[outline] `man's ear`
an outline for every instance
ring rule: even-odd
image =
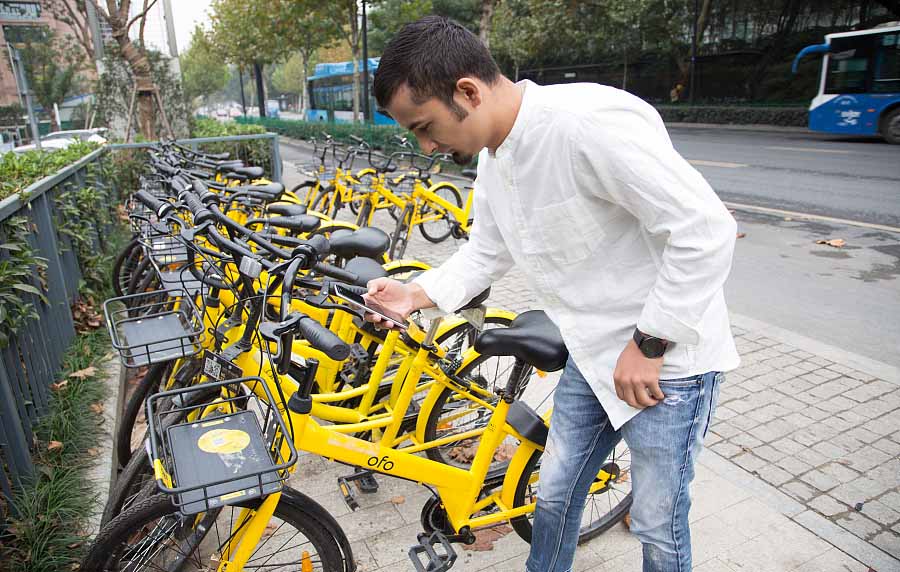
[[[478,107],[482,102],[483,94],[481,90],[482,86],[474,79],[467,77],[463,77],[457,80],[456,87],[457,93],[462,96],[467,103],[473,107]]]

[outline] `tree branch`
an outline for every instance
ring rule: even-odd
[[[142,22],[139,31],[139,38],[143,45],[143,31],[146,19],[146,15],[150,8],[154,6],[157,0],[144,0],[143,8],[142,11],[129,21],[125,26],[125,32],[128,32],[133,24],[140,19]]]

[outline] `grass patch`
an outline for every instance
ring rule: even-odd
[[[64,356],[62,367],[52,387],[49,412],[35,428],[35,442],[33,450],[34,475],[20,487],[15,489],[7,525],[0,538],[0,572],[53,572],[76,570],[90,542],[85,529],[88,518],[99,509],[98,502],[103,502],[86,476],[100,455],[99,445],[103,429],[103,401],[108,393],[101,364],[110,359],[111,345],[108,333],[103,326],[78,334]],[[104,277],[109,276],[112,259],[129,237],[125,225],[117,225],[107,240],[108,254],[104,256],[99,270]],[[89,304],[112,295],[108,279],[102,291],[91,291],[82,285],[83,298]]]
[[[42,419],[35,431],[34,475],[15,492],[11,509],[11,518],[0,548],[0,569],[12,572],[56,572],[62,570],[73,570],[83,555],[88,539],[83,529],[85,520],[96,510],[97,494],[85,474],[95,462],[102,428],[103,400],[107,393],[98,364],[110,353],[110,343],[107,332],[103,328],[79,335],[67,353],[51,399],[50,413]]]

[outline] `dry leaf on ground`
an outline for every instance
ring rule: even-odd
[[[846,241],[843,239],[831,239],[829,240],[817,240],[815,244],[823,244],[834,247],[840,248],[846,245]]]
[[[474,543],[465,547],[466,550],[473,551],[489,551],[493,549],[495,541],[511,533],[514,530],[508,525],[505,524],[475,531],[474,533],[476,539]]]
[[[736,234],[736,238],[741,239],[739,238],[743,238],[747,235],[745,234],[747,233],[739,232]]]
[[[89,406],[91,410],[92,411],[97,414],[99,414],[103,413],[104,409],[104,405],[102,403],[98,402],[94,403]]]
[[[395,496],[390,499],[390,502],[395,505],[399,505],[405,503],[405,497],[403,496]]]
[[[66,388],[68,384],[68,380],[64,379],[57,383],[54,383],[50,385],[51,390],[56,392],[62,390]]]
[[[54,451],[59,450],[63,448],[63,443],[59,441],[51,440],[53,441],[50,441],[47,447],[48,451]]]
[[[84,369],[69,374],[69,378],[74,378],[83,379],[95,375],[96,371],[96,367],[90,366]]]

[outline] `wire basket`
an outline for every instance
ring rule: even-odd
[[[177,236],[170,234],[155,234],[140,239],[146,254],[159,269],[168,266],[184,264],[188,261],[187,245]]]
[[[296,463],[297,453],[270,390],[260,377],[245,377],[236,379],[205,383],[152,395],[147,401],[147,416],[153,466],[158,489],[172,496],[173,502],[183,514],[194,514],[278,492],[289,475],[288,469]]]
[[[157,290],[108,299],[104,304],[104,311],[113,345],[125,366],[131,368],[164,362],[194,355],[200,351],[204,330],[201,315],[193,301],[180,290]]]

